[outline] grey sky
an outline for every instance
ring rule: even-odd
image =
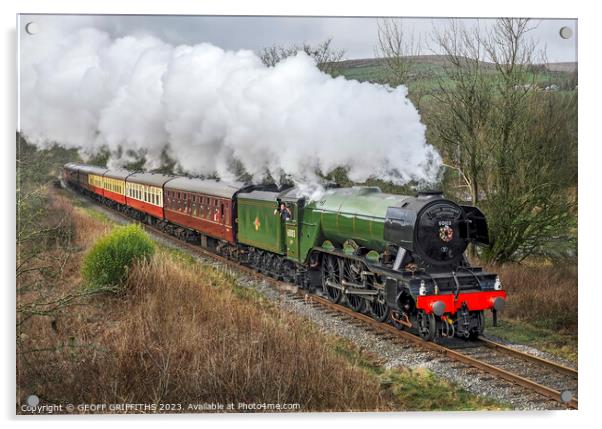
[[[257,50],[270,45],[288,45],[301,42],[318,43],[332,36],[334,47],[346,50],[345,59],[373,57],[377,39],[377,18],[284,17],[185,16],[136,16],[118,15],[102,16],[56,15],[34,16],[21,16],[21,26],[34,19],[38,23],[41,36],[46,26],[57,25],[68,27],[93,26],[107,31],[117,37],[134,33],[150,33],[172,44],[191,44],[208,42],[226,49],[246,49]],[[541,48],[545,46],[549,62],[577,61],[577,21],[573,19],[544,19],[533,21],[539,24],[532,34]],[[424,40],[429,40],[436,29],[442,29],[448,21],[443,18],[404,18],[403,22],[407,32],[412,33]],[[560,38],[559,31],[562,26],[569,26],[574,32],[570,39]],[[479,25],[488,26],[492,20],[482,19]],[[475,19],[464,19],[467,25],[475,24]],[[428,47],[423,47],[422,54],[433,53]]]

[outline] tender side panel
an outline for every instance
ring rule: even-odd
[[[238,201],[238,241],[242,243],[275,253],[284,254],[285,249],[285,245],[283,237],[283,223],[280,216],[274,214],[275,204],[273,201],[264,201],[256,199],[249,199],[239,196]]]
[[[187,227],[214,238],[228,241],[234,243],[234,229],[232,223],[232,201],[228,199],[197,193],[172,190],[166,190],[164,194],[165,198],[164,206],[165,218],[171,222]]]

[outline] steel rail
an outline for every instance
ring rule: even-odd
[[[336,310],[347,315],[363,321],[381,330],[414,343],[422,347],[447,356],[455,360],[477,368],[538,393],[549,398],[566,405],[571,408],[578,409],[578,401],[575,397],[566,403],[561,397],[562,392],[548,387],[534,381],[510,372],[461,353],[457,351],[435,343],[425,341],[415,335],[408,332],[402,331],[389,324],[377,321],[361,313],[357,313],[350,309],[341,305],[333,303],[326,299],[315,295],[311,295],[310,299],[322,305]],[[556,364],[542,359],[543,361],[552,365],[557,368]],[[513,350],[518,355],[520,352]],[[498,344],[491,342],[493,346]],[[535,362],[539,362],[538,357]]]
[[[505,354],[536,363],[540,365],[548,367],[558,372],[560,372],[570,376],[577,377],[579,372],[576,369],[568,367],[546,359],[527,353],[519,351],[507,346],[488,339],[483,337],[479,337],[478,342],[489,348],[500,351]]]
[[[187,242],[143,222],[139,222],[144,228],[186,247],[194,252],[221,262],[237,270],[242,271],[254,277],[270,283],[280,290],[296,294],[302,296],[310,302],[314,302],[320,305],[352,317],[380,330],[393,335],[391,340],[400,339],[412,342],[418,346],[446,356],[452,359],[479,369],[544,396],[574,409],[578,408],[578,398],[572,398],[568,401],[564,401],[561,396],[562,392],[543,385],[536,382],[438,344],[426,341],[415,335],[398,329],[388,323],[380,322],[364,314],[355,312],[349,308],[317,295],[307,295],[306,291],[300,292],[298,287],[262,274],[255,269],[236,262],[196,245]],[[577,371],[538,357],[521,352],[483,338],[478,339],[487,347],[499,350],[555,369],[563,373],[577,376]],[[97,205],[126,220],[137,222],[136,220],[108,206],[97,204]],[[94,203],[98,202],[66,186],[72,193]]]

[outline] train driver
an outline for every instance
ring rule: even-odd
[[[278,201],[279,205],[274,211],[274,215],[279,214],[281,218],[285,221],[287,221],[291,219],[292,218],[292,214],[289,208],[287,208],[284,202]]]

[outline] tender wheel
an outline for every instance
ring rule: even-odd
[[[417,315],[417,326],[418,332],[421,338],[426,341],[430,341],[434,339],[436,331],[436,322],[434,314],[427,314],[421,311]]]
[[[388,306],[384,300],[381,301],[380,298],[376,298],[375,300],[370,303],[370,311],[372,318],[380,322],[385,322],[389,318],[390,310]]]
[[[340,284],[340,274],[337,261],[335,257],[330,255],[326,255],[322,265],[322,277],[323,289],[326,294],[331,301],[335,303],[340,303],[342,296],[342,290],[328,285],[328,281],[336,284]]]
[[[267,253],[263,253],[260,258],[259,263],[259,270],[262,274],[267,275],[269,275],[269,254]]]
[[[261,272],[261,267],[262,253],[257,251],[254,251],[251,257],[251,265],[257,272]]]

